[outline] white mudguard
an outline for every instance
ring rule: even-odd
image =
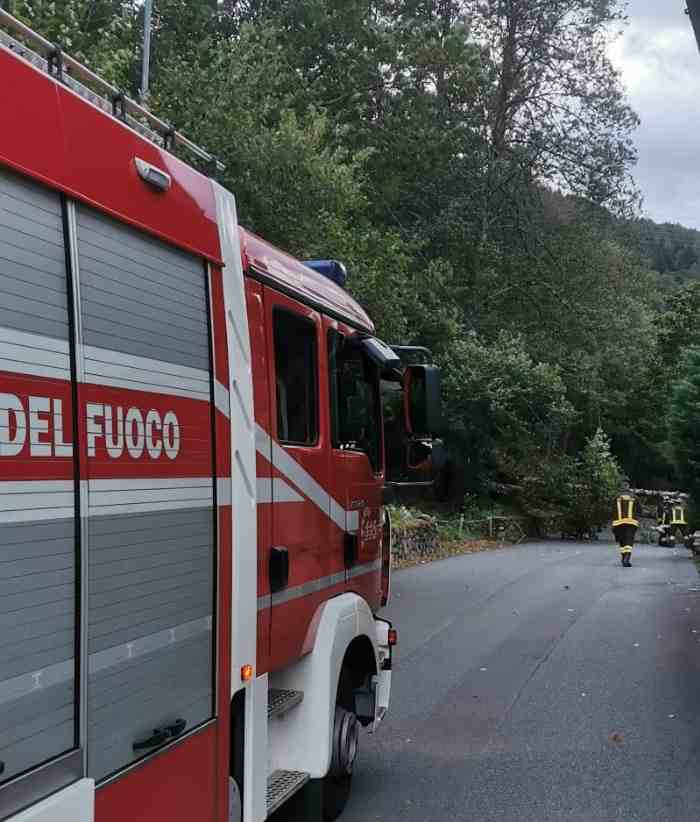
[[[327,774],[330,765],[333,727],[337,689],[343,660],[350,643],[357,637],[366,636],[372,644],[378,672],[380,668],[380,654],[377,644],[377,628],[371,611],[365,600],[350,592],[330,600],[323,605],[315,641],[312,652],[291,667],[270,677],[270,687],[303,690],[304,698],[300,706],[278,721],[271,723],[269,731],[270,770],[284,769],[308,772],[312,778],[322,778]]]

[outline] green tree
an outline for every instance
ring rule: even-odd
[[[570,516],[576,521],[579,532],[600,528],[609,521],[614,499],[618,493],[623,476],[618,462],[612,453],[609,439],[600,427],[594,435],[587,440],[578,466],[576,488],[572,502]]]
[[[607,54],[611,31],[619,26],[625,16],[622,4],[613,0],[468,0],[463,4],[470,15],[473,36],[482,46],[482,57],[490,81],[484,92],[485,128],[495,162],[516,156],[525,163],[529,174],[616,210],[637,202],[636,189],[628,173],[637,156],[631,136],[639,121],[625,100],[619,77]]]
[[[625,470],[636,478],[669,476],[664,411],[680,350],[696,340],[694,317],[700,302],[700,291],[690,286],[675,296],[678,284],[692,281],[700,252],[697,232],[618,218],[634,208],[637,194],[629,174],[636,155],[630,138],[637,122],[605,53],[610,34],[623,20],[616,0],[211,0],[158,0],[154,10],[151,109],[226,162],[222,182],[236,194],[241,223],[301,258],[337,257],[348,264],[350,290],[366,307],[388,341],[429,345],[444,366],[445,402],[455,441],[478,491],[493,481],[522,486],[531,497],[557,501],[599,426],[607,432]],[[143,6],[134,0],[15,0],[22,18],[123,88],[138,89]]]
[[[669,414],[669,437],[674,453],[679,473],[685,490],[689,491],[696,502],[700,499],[700,347],[691,347],[685,353],[680,363],[679,376],[673,385]]]
[[[471,333],[455,341],[441,360],[445,373],[446,414],[464,450],[473,456],[472,467],[483,484],[494,477],[516,485],[561,448],[566,431],[576,418],[576,412],[566,398],[566,390],[558,369],[544,362],[537,362],[530,355],[522,337],[503,331],[494,343],[490,343]]]
[[[210,37],[162,63],[154,79],[152,102],[159,112],[217,155],[227,166],[222,182],[236,193],[241,223],[302,259],[336,257],[345,261],[350,273],[350,288],[370,311],[381,333],[398,343],[409,337],[404,307],[419,298],[403,286],[412,276],[418,244],[407,242],[398,233],[372,224],[367,189],[366,155],[335,144],[329,137],[330,121],[322,111],[307,106],[303,81],[283,50],[278,49],[275,30],[245,23],[235,38]]]
[[[700,282],[692,282],[670,295],[658,319],[659,333],[659,348],[660,364],[667,376],[672,376],[678,367],[682,351],[687,347],[700,344],[700,324],[698,320],[700,316]]]
[[[32,28],[85,64],[117,87],[126,89],[131,87],[138,58],[138,25],[135,2],[131,0],[30,0],[13,0],[12,13]]]

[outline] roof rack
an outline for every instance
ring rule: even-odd
[[[211,168],[211,172],[223,172],[226,167],[214,156],[188,139],[169,124],[159,118],[63,51],[57,46],[34,31],[12,15],[0,7],[0,44],[65,85],[100,109],[118,119],[150,141],[167,150],[177,147],[183,148]]]

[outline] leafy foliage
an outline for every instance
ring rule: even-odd
[[[12,0],[11,11],[31,27],[78,59],[86,63],[108,81],[121,88],[130,88],[133,80],[138,38],[136,7],[121,0]]]
[[[688,348],[682,360],[679,377],[673,386],[669,418],[669,429],[670,439],[678,465],[679,472],[685,487],[692,495],[695,501],[700,500],[700,415],[698,411],[700,407],[700,347]]]
[[[625,20],[619,0],[191,0],[156,0],[153,24],[151,108],[227,163],[223,183],[236,194],[241,223],[302,258],[336,257],[348,264],[351,291],[369,310],[381,335],[391,342],[428,345],[442,365],[452,460],[452,498],[509,487],[529,507],[567,508],[578,520],[597,518],[619,465],[637,484],[675,484],[672,441],[681,475],[691,482],[695,457],[690,440],[693,354],[674,390],[671,440],[664,421],[684,348],[700,341],[695,319],[700,303],[700,244],[697,231],[637,219],[639,196],[631,176],[636,154],[632,138],[637,121],[606,54],[613,34]],[[13,0],[13,12],[121,87],[139,93],[143,7],[137,0]]]
[[[608,523],[614,500],[619,491],[623,477],[620,467],[611,451],[610,441],[600,427],[591,438],[587,440],[580,459],[574,471],[574,481],[570,486],[571,498],[569,502],[567,518],[570,530],[577,535],[582,534],[592,528],[599,528]]]
[[[561,447],[565,433],[576,417],[576,411],[566,398],[566,390],[557,367],[533,360],[522,337],[503,331],[492,344],[472,333],[455,342],[441,360],[445,374],[446,412],[456,439],[460,442],[462,452],[469,457],[472,476],[471,488],[491,479],[519,483]]]
[[[657,224],[650,220],[645,219],[626,224],[625,228],[629,242],[636,244],[644,258],[648,260],[651,267],[662,275],[661,282],[665,289],[671,291],[700,277],[700,232],[675,224]]]

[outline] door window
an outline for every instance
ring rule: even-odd
[[[379,472],[382,466],[379,385],[377,368],[363,353],[361,349],[338,332],[331,330],[328,337],[332,444],[334,448],[362,451],[367,455],[374,471]]]
[[[274,313],[274,339],[277,407],[277,428],[278,438],[281,443],[296,445],[314,445],[318,437],[318,425],[316,328],[313,323],[295,314],[277,309]]]

